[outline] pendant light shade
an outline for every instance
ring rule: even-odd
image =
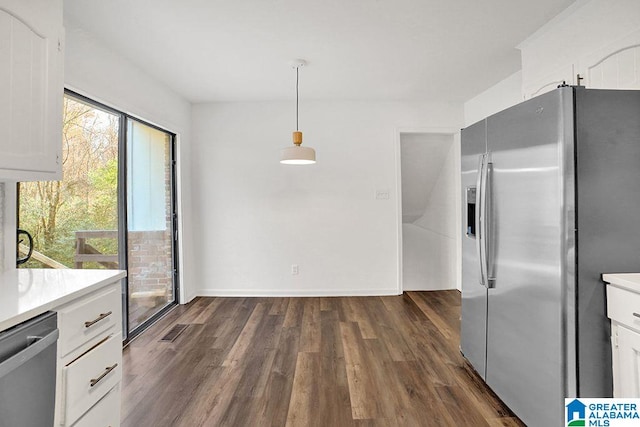
[[[302,133],[298,128],[298,120],[299,100],[298,98],[299,68],[306,65],[306,61],[299,59],[292,61],[292,67],[296,69],[296,131],[293,132],[293,145],[282,149],[280,163],[292,165],[303,165],[314,164],[316,160],[315,150],[310,147],[302,147]]]
[[[310,147],[301,147],[302,139],[302,132],[296,130],[293,134],[293,146],[282,149],[280,163],[295,165],[303,165],[312,164],[316,162],[315,150]]]

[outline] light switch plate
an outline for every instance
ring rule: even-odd
[[[377,200],[387,200],[390,198],[390,194],[389,190],[385,189],[379,189],[377,190],[376,191],[375,196]]]

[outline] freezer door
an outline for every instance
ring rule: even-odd
[[[487,290],[481,283],[479,256],[477,252],[477,238],[480,226],[476,223],[479,193],[477,186],[479,170],[479,158],[486,153],[486,124],[484,120],[462,130],[461,137],[461,172],[463,217],[462,222],[463,229],[462,238],[462,310],[461,333],[461,351],[481,376],[485,379],[486,341]]]
[[[563,151],[564,127],[563,96],[572,96],[571,88],[553,91],[487,118],[487,141],[491,164],[491,199],[490,212],[492,246],[489,262],[490,270],[496,281],[488,291],[487,356],[486,382],[510,408],[529,426],[542,426],[559,425],[563,411],[564,386],[562,301],[563,219]]]

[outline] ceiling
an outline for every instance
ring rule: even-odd
[[[293,99],[296,74],[289,64],[290,59],[303,58],[310,64],[300,71],[300,99],[378,100],[412,100],[442,102],[462,102],[476,95],[520,68],[520,56],[516,46],[551,18],[572,4],[573,0],[242,0],[64,0],[65,24],[70,38],[75,30],[86,32],[192,102]]]

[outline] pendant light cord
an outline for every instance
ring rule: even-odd
[[[298,96],[299,88],[299,67],[296,67],[296,131],[299,131],[298,118],[298,106],[299,100],[298,101],[299,94]]]

